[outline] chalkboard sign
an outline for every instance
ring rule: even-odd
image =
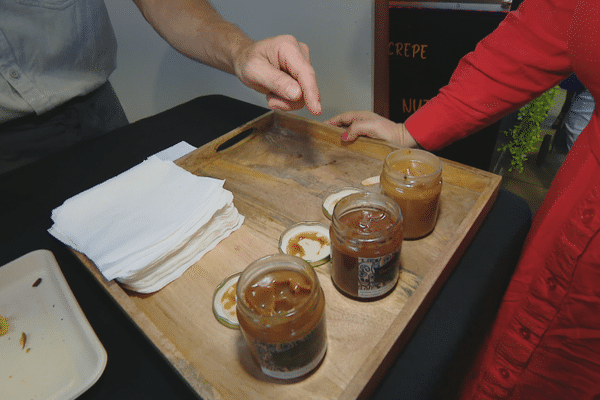
[[[398,7],[390,6],[389,14],[390,22],[389,26],[390,116],[394,121],[403,122],[417,109],[437,94],[440,88],[447,84],[460,59],[475,48],[479,41],[494,30],[507,14],[502,12],[471,11]]]
[[[475,48],[478,42],[494,30],[505,17],[506,12],[477,11],[453,9],[417,8],[389,5],[389,118],[396,122],[403,122],[412,114],[438,93],[439,89],[447,84],[460,59]],[[499,127],[498,123],[453,144],[437,153],[441,156],[483,169],[488,169],[492,153],[494,149]]]

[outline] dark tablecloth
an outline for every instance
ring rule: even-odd
[[[195,146],[201,146],[269,110],[224,96],[212,95],[198,98],[157,115],[136,122],[90,141],[78,144],[46,159],[0,176],[0,266],[32,251],[45,248],[53,252],[77,300],[108,354],[108,365],[97,383],[82,395],[81,399],[191,399],[196,397],[186,384],[69,250],[46,231],[52,224],[50,212],[69,198],[136,165],[149,156],[183,140]],[[502,189],[494,206],[474,239],[414,334],[381,382],[372,398],[381,399],[425,399],[449,396],[494,314],[501,296],[513,271],[531,221],[531,212],[523,199]]]

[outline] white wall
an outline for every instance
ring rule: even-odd
[[[291,34],[309,46],[322,98],[323,114],[319,117],[313,117],[304,109],[297,114],[323,121],[343,111],[373,109],[373,1],[359,0],[304,0],[300,1],[284,0],[277,1],[269,0],[212,0],[213,4],[226,19],[238,25],[253,39],[259,39],[280,34]],[[131,122],[152,115],[198,96],[210,94],[222,94],[266,107],[265,97],[245,87],[233,76],[197,63],[188,59],[172,49],[153,29],[145,20],[132,1],[116,0],[105,0],[118,41],[118,67],[110,79]]]

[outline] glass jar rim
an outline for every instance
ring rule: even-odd
[[[309,306],[314,303],[321,290],[317,274],[312,266],[306,261],[299,257],[286,254],[271,254],[256,260],[249,264],[242,272],[239,279],[236,291],[237,301],[236,305],[243,313],[254,318],[258,319],[271,321],[275,325],[286,322],[296,315],[303,312]],[[279,271],[281,270],[289,270],[303,272],[310,278],[313,287],[311,294],[292,310],[282,314],[270,316],[257,313],[248,306],[244,298],[245,287],[257,277],[272,271]]]
[[[339,221],[340,217],[350,212],[366,207],[391,211],[395,214],[396,219],[392,225],[382,230],[371,232],[356,232],[362,240],[360,241],[376,240],[384,233],[397,229],[397,226],[403,224],[403,216],[399,205],[392,199],[386,195],[381,193],[366,192],[354,193],[343,198],[338,202],[334,208],[332,218],[332,227],[338,231],[350,229]],[[343,207],[349,207],[346,209]],[[345,211],[339,211],[343,209]]]
[[[399,149],[391,152],[387,155],[384,161],[384,172],[396,179],[411,182],[427,181],[440,174],[442,170],[442,162],[440,158],[432,153],[424,150],[416,149]],[[417,159],[419,161],[425,162],[434,168],[434,172],[422,175],[409,175],[399,172],[392,168],[392,162],[403,160]]]

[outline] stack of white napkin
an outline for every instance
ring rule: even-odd
[[[180,276],[205,254],[242,225],[244,219],[233,205],[233,195],[222,187],[225,181],[193,175],[172,163],[153,156],[131,169],[113,178],[69,199],[51,213],[54,223],[49,232],[64,243],[82,253],[92,260],[107,280],[116,279],[128,289],[142,293],[155,292]]]

